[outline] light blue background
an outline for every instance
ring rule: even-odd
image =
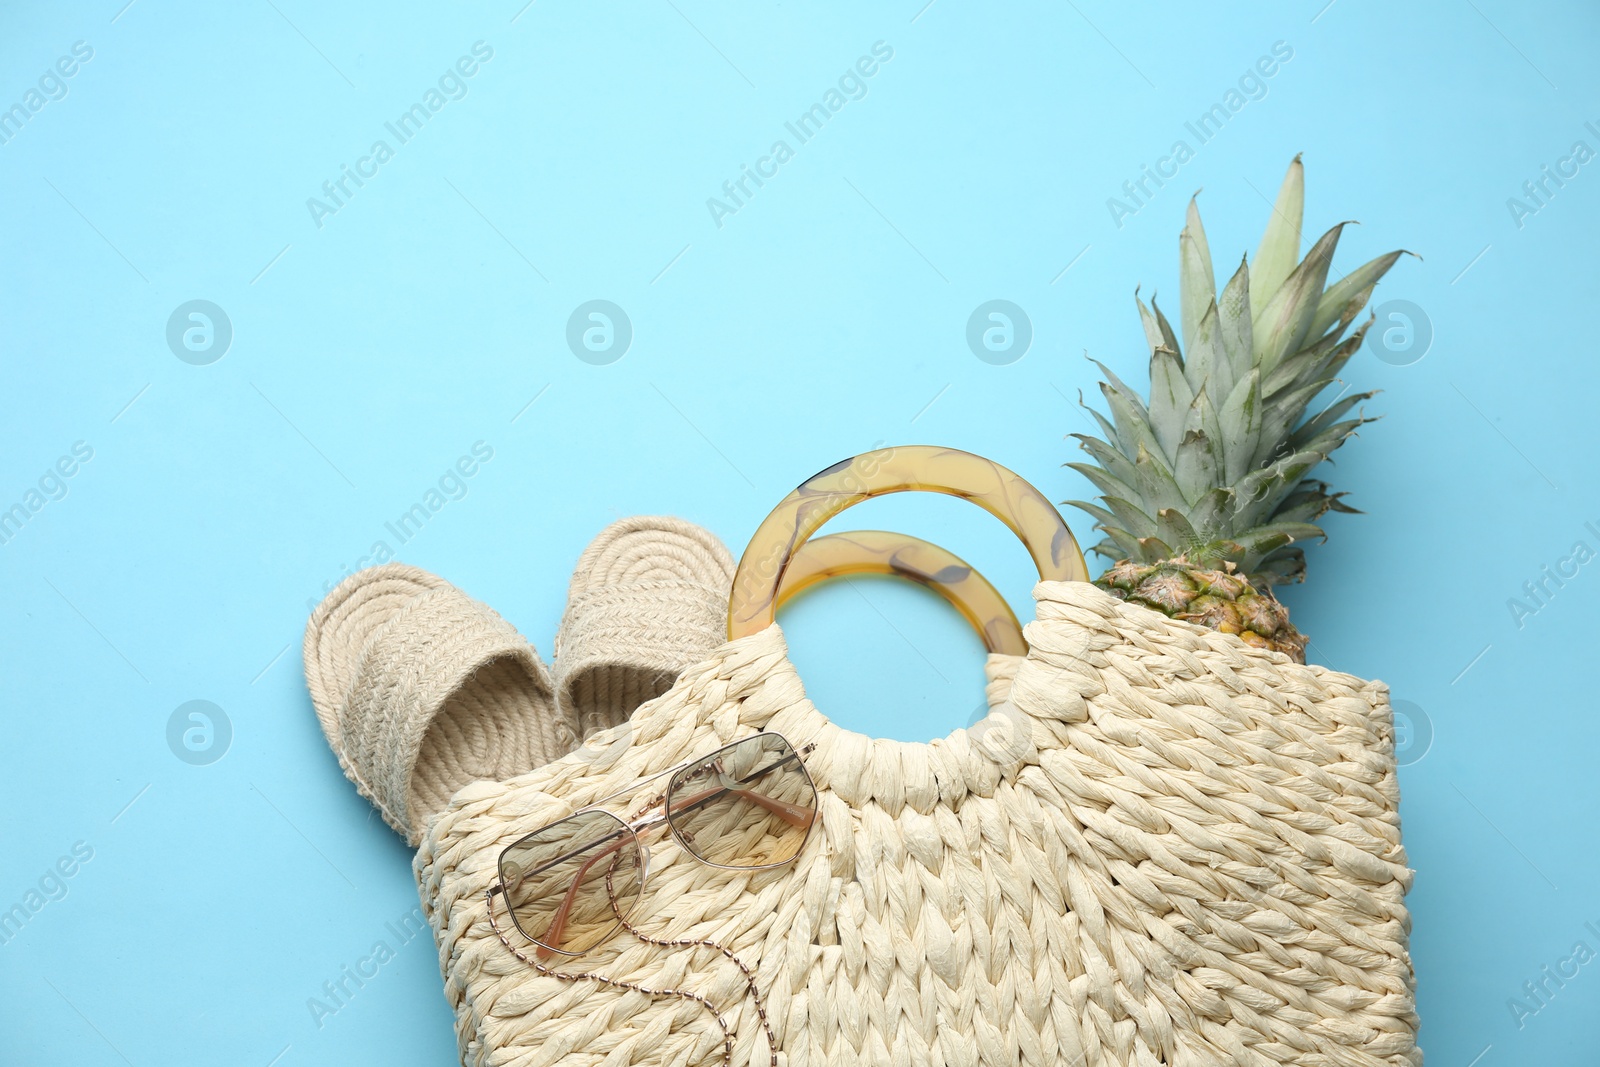
[[[1064,435],[1090,426],[1074,399],[1096,381],[1087,352],[1142,385],[1145,361],[1132,288],[1176,295],[1176,238],[1188,194],[1198,188],[1220,274],[1256,242],[1288,159],[1306,153],[1308,236],[1353,217],[1340,268],[1399,245],[1413,250],[1378,291],[1422,307],[1436,336],[1422,361],[1395,367],[1363,351],[1346,373],[1386,416],[1345,449],[1331,475],[1366,515],[1332,517],[1330,544],[1309,551],[1311,584],[1285,594],[1320,663],[1386,681],[1432,724],[1432,748],[1401,770],[1424,1047],[1435,1065],[1592,1064],[1600,1034],[1600,962],[1588,964],[1519,1028],[1507,1003],[1600,926],[1594,653],[1600,563],[1589,563],[1519,629],[1506,603],[1600,527],[1593,341],[1600,164],[1592,162],[1519,228],[1505,202],[1600,124],[1594,6],[1470,0],[1401,5],[1348,0],[1239,5],[1034,4],[714,5],[701,1],[341,7],[286,0],[235,5],[113,0],[0,13],[0,106],[9,106],[80,39],[95,55],[0,151],[4,418],[0,506],[10,506],[79,440],[93,459],[0,552],[4,688],[0,909],[19,901],[77,841],[94,855],[0,952],[3,1064],[451,1063],[456,1049],[432,947],[416,939],[320,1028],[305,1003],[417,904],[406,851],[341,776],[310,712],[298,648],[309,605],[477,440],[495,455],[399,554],[492,603],[547,653],[576,554],[612,518],[668,511],[708,525],[738,551],[767,509],[813,470],[879,443],[948,443],[1007,462],[1059,501],[1087,493]],[[925,739],[967,723],[981,695],[981,649],[952,613],[918,590],[861,581],[817,592],[785,617],[795,656],[823,710],[861,730]],[[1027,558],[995,522],[951,500],[875,501],[836,525],[915,529],[969,556],[1029,615]],[[719,230],[705,204],[880,39],[895,53],[839,115]],[[479,39],[494,58],[320,230],[305,205]],[[1294,58],[1121,229],[1105,205],[1279,40]],[[1025,307],[1035,331],[1027,356],[1006,367],[978,361],[963,340],[968,314],[993,297]],[[177,360],[163,338],[172,309],[197,297],[224,307],[235,331],[230,351],[208,367]],[[618,363],[581,363],[563,340],[570,311],[596,297],[625,307],[636,336]],[[209,767],[176,760],[164,737],[172,710],[191,698],[215,701],[232,721],[231,749]]]

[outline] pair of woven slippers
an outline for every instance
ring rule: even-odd
[[[734,562],[715,535],[691,523],[668,517],[636,517],[615,522],[600,534],[578,560],[556,642],[555,671],[548,670],[531,644],[497,613],[437,576],[403,563],[390,563],[358,572],[341,583],[313,612],[304,639],[305,674],[316,716],[344,772],[394,829],[415,847],[429,822],[461,787],[480,779],[505,780],[562,757],[595,732],[624,723],[640,705],[669,689],[681,671],[723,643]]]

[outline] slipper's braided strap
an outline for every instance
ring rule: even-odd
[[[727,588],[673,580],[600,587],[570,601],[556,642],[566,710],[577,715],[581,734],[618,724],[631,710],[668,689],[683,669],[704,659],[721,641],[727,606]],[[588,688],[582,699],[574,698],[571,680],[582,678]]]
[[[583,552],[572,575],[567,608],[555,641],[558,702],[564,714],[576,720],[580,736],[621,724],[641,704],[667,691],[684,668],[704,660],[725,638],[727,605],[735,566],[727,549],[712,532],[682,519],[665,516],[635,516],[610,524]]]
[[[372,634],[358,660],[348,693],[337,711],[346,772],[394,828],[414,844],[426,820],[456,787],[479,778],[509,777],[564,755],[578,742],[571,726],[548,712],[550,687],[546,671],[525,639],[505,619],[453,587],[447,586],[417,596]],[[527,766],[504,766],[508,758]]]

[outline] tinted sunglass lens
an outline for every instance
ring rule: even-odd
[[[816,817],[816,791],[799,755],[780,735],[763,733],[724,748],[677,772],[671,780],[666,798],[669,823],[683,846],[703,861],[723,867],[758,868],[787,863],[797,855]]]
[[[592,949],[610,936],[630,912],[643,886],[643,856],[635,834],[615,816],[597,811],[577,814],[517,841],[501,855],[500,874],[507,906],[520,932],[543,947],[539,955],[546,958],[557,953],[575,955]]]

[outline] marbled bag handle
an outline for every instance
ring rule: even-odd
[[[778,505],[759,526],[740,561],[734,580],[729,615],[730,640],[758,632],[772,624],[785,574],[800,547],[830,518],[870,497],[905,491],[937,492],[969,499],[1005,522],[1027,547],[1042,580],[1088,581],[1088,572],[1077,542],[1054,506],[1031,484],[1003,466],[967,452],[933,446],[899,446],[865,453],[827,468],[805,481]]]
[[[1019,656],[1029,651],[1019,621],[1004,597],[976,568],[942,547],[906,534],[877,530],[860,530],[815,537],[802,545],[784,572],[777,599],[778,608],[811,586],[833,578],[863,574],[895,575],[928,587],[952,604],[982,637],[987,652]]]

